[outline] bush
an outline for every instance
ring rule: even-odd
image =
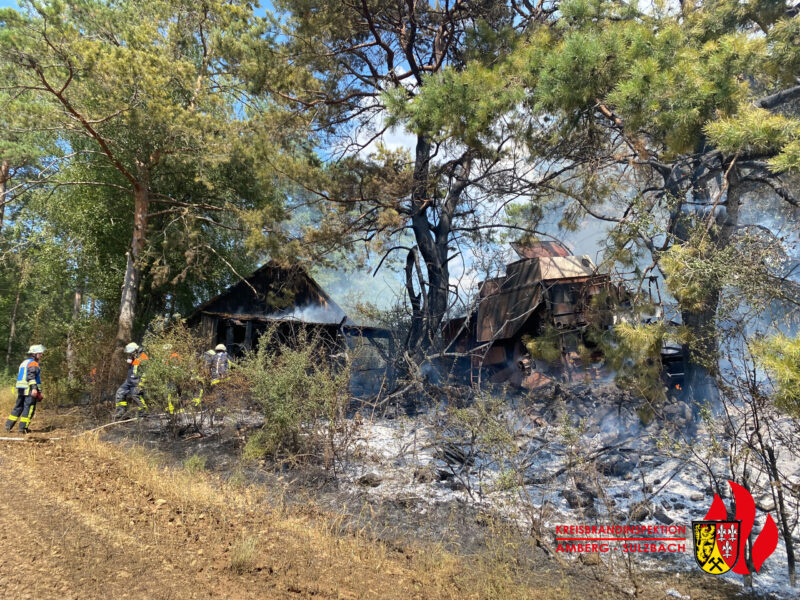
[[[796,417],[800,415],[800,338],[792,338],[779,334],[759,340],[754,344],[754,353],[757,361],[771,376],[774,382],[776,406],[781,410]]]
[[[6,374],[0,373],[0,419],[4,419],[8,413],[12,410],[16,401],[17,393],[16,395],[15,384],[16,378]]]
[[[245,379],[252,401],[258,405],[265,419],[263,427],[249,439],[245,449],[245,458],[270,456],[298,461],[313,459],[323,460],[330,467],[341,450],[341,443],[347,439],[345,412],[349,397],[349,372],[347,368],[335,368],[327,356],[329,348],[318,339],[301,334],[299,339],[289,343],[277,341],[277,337],[268,332],[262,337],[258,350],[246,356],[238,365],[235,378]]]
[[[149,359],[142,365],[142,384],[148,409],[168,413],[171,429],[176,432],[187,419],[197,428],[201,427],[206,419],[210,419],[217,407],[212,399],[209,373],[203,355],[207,342],[198,336],[181,321],[168,323],[158,320],[151,324],[150,331],[145,335],[142,346]]]
[[[196,454],[194,454],[189,457],[183,461],[184,469],[190,473],[197,473],[205,471],[207,464],[207,460],[205,456],[201,456]]]
[[[125,368],[124,362],[114,361],[115,337],[115,327],[113,323],[94,317],[85,317],[73,323],[68,339],[64,338],[60,344],[49,346],[43,357],[42,368],[44,395],[48,405],[52,402],[60,406],[76,404],[89,404],[98,411],[101,404],[112,399],[114,392],[124,378]]]

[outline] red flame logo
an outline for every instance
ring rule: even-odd
[[[729,484],[733,493],[736,510],[734,520],[741,520],[741,529],[740,533],[742,542],[739,546],[739,557],[732,571],[737,574],[746,575],[750,573],[745,557],[746,541],[751,533],[755,518],[755,503],[751,494],[743,487],[729,480]],[[757,573],[766,559],[773,553],[777,546],[778,540],[778,529],[772,517],[768,512],[764,527],[755,540],[752,547],[751,556],[753,567]],[[725,521],[727,517],[727,510],[724,503],[719,495],[715,494],[712,504],[704,520],[712,520]]]

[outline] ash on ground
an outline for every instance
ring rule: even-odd
[[[402,411],[381,418],[362,409],[350,422],[356,434],[332,477],[331,471],[251,468],[252,479],[293,491],[281,500],[300,504],[309,498],[343,516],[348,525],[368,528],[375,536],[390,543],[405,537],[439,543],[453,550],[471,553],[486,542],[488,525],[497,517],[538,539],[548,553],[557,548],[556,525],[683,525],[686,531],[685,552],[625,555],[610,553],[600,555],[600,564],[611,571],[635,568],[652,572],[700,573],[693,554],[691,521],[703,519],[718,492],[730,509],[730,460],[719,432],[697,417],[696,407],[675,399],[656,410],[612,384],[555,386],[523,396],[499,396],[480,408],[440,405],[410,416]],[[179,442],[172,450],[180,454],[207,453],[210,467],[222,473],[237,468],[241,446],[229,437],[210,435],[189,445]],[[754,578],[753,594],[794,599],[798,593],[788,585],[786,548],[783,541]],[[750,488],[758,509],[754,532],[760,531],[768,512],[775,511],[767,475],[752,463]],[[800,481],[800,458],[778,447],[779,468],[793,481]],[[164,435],[152,420],[148,427],[139,426],[139,442],[163,448]],[[229,426],[256,428],[264,421],[255,412],[226,417]],[[584,568],[597,560],[584,554],[559,554],[560,558]],[[720,578],[731,584],[743,586],[743,577],[730,573]],[[130,440],[131,431],[108,434]],[[791,435],[792,422],[782,423]],[[797,525],[792,536],[800,544]]]
[[[717,491],[731,510],[729,486],[731,457],[721,450],[726,446],[718,431],[697,416],[697,406],[675,399],[655,409],[612,384],[556,386],[504,402],[499,412],[481,423],[474,416],[445,420],[446,408],[440,406],[420,416],[371,419],[362,425],[354,454],[344,465],[343,487],[375,500],[400,502],[420,513],[444,513],[443,507],[463,505],[484,513],[497,513],[542,537],[554,549],[556,525],[685,525],[685,553],[636,554],[631,558],[644,567],[697,572],[693,551],[691,521],[704,519]],[[756,591],[794,598],[798,592],[788,585],[786,546],[782,542],[754,579]],[[750,468],[750,489],[758,508],[753,532],[757,534],[775,505],[767,475],[754,460]],[[800,457],[779,448],[779,465],[792,481],[800,481]],[[722,578],[742,586],[741,576],[730,573]],[[603,561],[622,561],[612,553],[602,556]],[[793,533],[796,545],[800,543],[797,525]],[[782,426],[794,427],[788,420]]]

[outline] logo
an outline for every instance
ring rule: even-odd
[[[741,521],[693,521],[693,533],[695,558],[701,569],[710,574],[723,574],[732,569],[738,561]]]
[[[755,517],[755,503],[750,493],[743,487],[729,480],[735,504],[735,515],[733,519],[728,519],[728,512],[720,496],[716,494],[709,510],[702,521],[693,521],[692,526],[695,558],[699,565],[705,572],[716,575],[732,572],[743,575],[750,574],[748,559],[755,572],[759,571],[764,562],[776,549],[778,541],[778,531],[772,516],[768,513],[763,528],[754,541],[750,555],[746,557],[747,541],[753,528]]]

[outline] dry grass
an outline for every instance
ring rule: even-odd
[[[5,380],[0,380],[0,416],[4,420],[13,408],[16,400],[16,393],[13,388],[14,382],[10,379]]]
[[[45,426],[48,431],[74,429],[83,422],[85,417],[78,408],[58,411],[52,409],[55,405],[55,400],[45,395],[45,400],[37,404],[36,413],[31,425],[32,432],[41,431]],[[0,419],[4,423],[16,402],[17,395],[12,378],[0,379]]]
[[[221,489],[212,484],[208,475],[200,471],[188,471],[166,467],[167,460],[155,453],[134,445],[124,449],[100,440],[97,433],[78,436],[65,442],[66,446],[75,448],[79,452],[89,453],[99,458],[115,462],[129,479],[138,483],[157,497],[166,499],[183,510],[193,508],[222,510],[227,506],[236,509],[241,509],[245,502],[228,493],[226,489]]]
[[[113,560],[104,549],[110,547],[135,562],[129,570],[149,573],[147,580],[170,588],[157,591],[164,597],[199,598],[201,594],[240,598],[283,597],[414,599],[557,599],[573,597],[621,598],[603,571],[592,574],[573,566],[562,569],[547,559],[533,567],[522,560],[520,539],[497,523],[488,523],[489,543],[480,556],[457,556],[433,544],[388,545],[375,540],[366,530],[352,531],[343,517],[323,512],[312,503],[287,504],[277,492],[268,502],[265,488],[249,483],[242,472],[226,480],[193,464],[174,469],[168,456],[133,445],[125,447],[101,441],[96,434],[85,434],[49,444],[9,444],[0,447],[4,460],[18,470],[14,478],[34,483],[16,492],[20,506],[45,498],[54,509],[36,512],[28,523],[33,536],[41,532],[50,546],[76,559],[77,566],[64,565],[54,585],[72,585],[85,590],[86,584],[78,569]],[[663,586],[676,587],[695,597],[728,597],[692,587],[686,589],[682,578],[654,586],[642,597],[647,600],[663,599]],[[125,594],[129,580],[105,582],[97,594],[87,593],[82,597],[109,597],[108,585]],[[132,598],[154,597],[151,588],[142,587],[127,594]],[[13,399],[7,392],[1,398],[6,405]],[[54,534],[59,528],[66,528],[63,537]],[[41,424],[50,422],[45,410]],[[87,538],[95,541],[86,549]],[[523,582],[536,580],[535,586]]]
[[[256,565],[256,561],[258,544],[256,538],[251,536],[247,536],[235,544],[232,549],[230,563],[231,570],[238,574],[243,574],[252,571]]]
[[[392,549],[369,538],[365,533],[345,530],[340,521],[323,514],[312,506],[298,508],[274,507],[263,500],[264,490],[238,482],[230,484],[207,472],[167,468],[159,454],[136,447],[123,449],[102,441],[95,435],[84,435],[64,444],[82,455],[90,455],[118,465],[124,475],[158,501],[163,500],[183,515],[202,513],[213,522],[223,538],[230,538],[227,565],[232,574],[242,575],[266,569],[285,574],[288,587],[324,597],[439,598],[522,598],[540,599],[562,597],[569,592],[561,585],[532,588],[517,583],[508,567],[488,556],[468,562],[436,547]]]

